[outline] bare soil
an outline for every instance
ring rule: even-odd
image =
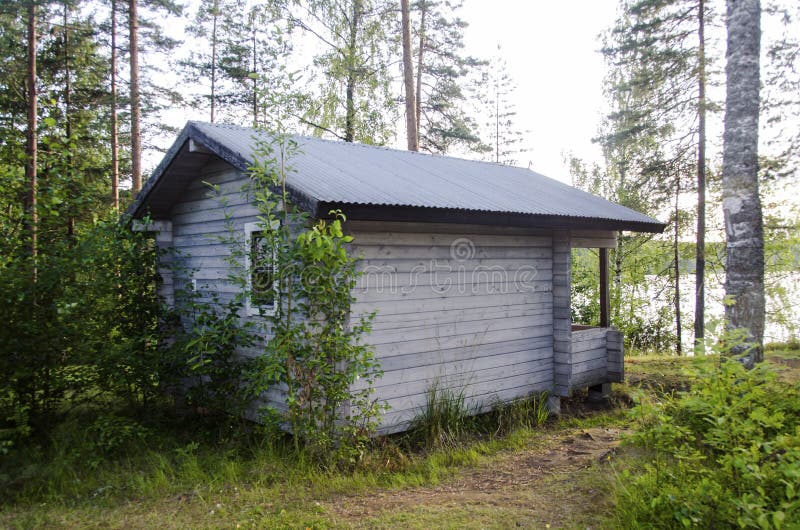
[[[463,471],[438,486],[396,490],[372,491],[368,494],[355,496],[341,496],[326,502],[325,510],[339,522],[352,527],[382,527],[377,522],[395,518],[404,513],[421,513],[442,508],[456,512],[478,508],[512,509],[517,527],[537,527],[556,528],[581,523],[581,527],[595,519],[599,506],[608,502],[606,493],[586,479],[582,471],[609,462],[619,442],[621,433],[620,429],[596,427],[555,432],[542,446],[500,455],[484,465]]]

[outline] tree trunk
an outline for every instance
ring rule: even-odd
[[[29,247],[32,260],[32,278],[35,283],[37,279],[38,237],[38,213],[37,209],[38,193],[37,160],[37,117],[38,113],[37,88],[37,35],[36,31],[37,17],[36,0],[29,0],[28,4],[27,45],[27,102],[26,159],[25,173],[28,184],[27,205],[28,215]]]
[[[110,111],[111,143],[111,155],[112,159],[111,176],[112,207],[117,211],[119,210],[119,156],[117,112],[117,49],[116,39],[117,35],[116,20],[116,0],[111,0],[111,82],[111,107]]]
[[[72,136],[71,113],[71,82],[70,59],[69,20],[69,0],[65,0],[63,4],[64,46],[64,68],[65,76],[64,97],[65,111],[64,116],[67,147],[65,155],[67,160],[67,168],[68,188],[73,193],[78,194],[75,184],[72,169]],[[74,236],[75,226],[76,222],[74,212],[70,211],[67,220],[67,234],[69,239],[72,240]]]
[[[140,120],[141,116],[140,103],[139,71],[138,58],[138,25],[137,0],[129,0],[129,16],[130,76],[131,133],[131,156],[132,178],[132,194],[140,192],[142,186],[141,163],[141,127]]]
[[[422,0],[419,4],[420,15],[419,36],[419,46],[417,60],[417,71],[416,86],[415,103],[417,135],[417,140],[419,142],[422,99],[422,80],[424,69],[424,54],[426,43],[426,25],[427,5],[426,0]]]
[[[418,128],[416,122],[417,112],[416,108],[417,106],[414,81],[412,51],[411,46],[411,29],[409,0],[401,0],[402,22],[403,66],[405,93],[407,144],[409,151],[419,151],[418,134]]]
[[[344,139],[347,143],[355,141],[355,123],[356,119],[355,98],[355,90],[357,81],[356,62],[355,58],[358,32],[362,10],[361,8],[362,0],[353,0],[353,4],[352,14],[350,20],[350,31],[348,43],[347,58],[348,62],[347,66],[348,72],[346,87],[346,109]]]
[[[676,331],[676,351],[677,355],[682,355],[682,327],[681,312],[680,289],[680,263],[679,240],[679,208],[680,186],[680,177],[676,177],[674,224],[674,272],[675,276],[674,281],[675,298],[674,300]]]
[[[257,79],[258,75],[257,70],[257,35],[255,26],[255,22],[253,22],[252,47],[252,94],[253,128],[258,127],[258,106]]]
[[[726,300],[726,316],[728,328],[742,334],[743,342],[732,339],[731,354],[741,356],[742,361],[748,368],[764,359],[762,347],[765,315],[763,225],[758,182],[758,140],[759,106],[760,0],[727,0],[726,102],[723,143],[723,207],[725,222],[727,259],[725,288]]]
[[[500,142],[499,138],[500,122],[499,110],[500,106],[500,100],[499,79],[495,79],[495,84],[495,151],[495,162],[498,163],[500,162],[499,144]]]
[[[218,13],[219,9],[218,4],[218,0],[215,0],[213,6],[212,39],[211,70],[211,91],[210,114],[210,122],[215,123],[216,84],[216,71],[217,29]]]
[[[695,350],[699,353],[704,353],[705,303],[705,293],[704,288],[705,270],[706,196],[706,162],[705,157],[706,145],[706,106],[705,29],[705,0],[699,0],[698,7],[698,150],[697,177],[697,208],[695,294],[695,313],[694,322]]]

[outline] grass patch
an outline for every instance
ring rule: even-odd
[[[339,528],[333,517],[320,508],[318,502],[340,495],[353,495],[379,489],[396,489],[434,486],[464,468],[481,464],[501,452],[531,446],[545,433],[534,429],[507,429],[503,436],[477,436],[444,446],[412,451],[403,435],[376,440],[353,473],[326,471],[294,451],[288,439],[266,435],[257,426],[223,417],[180,417],[163,410],[151,412],[148,417],[122,424],[122,431],[134,430],[140,434],[123,437],[113,444],[99,444],[91,415],[75,415],[52,432],[49,439],[12,450],[0,459],[0,527],[103,527],[114,528],[164,526],[175,528],[217,527]],[[105,439],[110,439],[116,419],[107,425]]]
[[[638,357],[625,363],[633,385],[614,385],[611,402],[603,406],[582,404],[580,397],[562,407],[567,413],[542,424],[539,415],[542,400],[523,400],[475,417],[460,413],[459,406],[430,415],[440,427],[449,425],[461,436],[432,437],[447,443],[425,445],[400,435],[376,440],[353,473],[326,471],[293,452],[288,439],[270,437],[252,425],[218,417],[176,416],[166,409],[139,416],[122,411],[103,419],[87,409],[51,432],[48,440],[37,441],[0,457],[0,527],[179,528],[509,528],[577,528],[596,527],[605,515],[611,517],[600,527],[616,527],[608,463],[565,473],[555,468],[524,488],[503,484],[482,490],[480,484],[467,500],[445,495],[457,484],[481,470],[493,470],[516,455],[524,454],[528,466],[558,447],[565,434],[592,428],[631,429],[637,420],[629,411],[629,393],[636,391],[660,401],[672,398],[674,389],[693,380],[686,372],[695,361],[673,357]],[[621,449],[612,460],[617,476],[643,469],[651,455],[634,446]],[[798,352],[788,348],[771,348],[766,358],[786,375]],[[346,500],[372,506],[369,512],[342,519],[339,506]],[[383,498],[406,493],[419,495],[419,502],[387,508]]]

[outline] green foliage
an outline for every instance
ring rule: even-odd
[[[800,387],[778,382],[773,372],[764,365],[747,372],[739,362],[718,358],[696,363],[695,385],[687,392],[657,401],[643,396],[633,413],[638,428],[627,442],[645,448],[649,459],[641,472],[624,471],[618,478],[616,526],[622,528],[669,528],[692,527],[737,528],[789,528],[800,516],[800,498],[796,489],[800,478]]]
[[[99,222],[77,236],[74,245],[50,245],[37,261],[37,277],[32,279],[30,257],[23,255],[5,256],[0,272],[0,316],[5,324],[0,330],[0,423],[6,435],[18,440],[36,430],[40,434],[53,426],[64,409],[108,395],[115,396],[132,405],[146,405],[154,400],[160,386],[170,378],[167,359],[158,349],[161,333],[158,322],[161,308],[157,295],[156,251],[153,242],[145,234],[133,232],[114,221]]]
[[[361,340],[370,330],[373,315],[351,315],[352,293],[359,275],[355,266],[357,259],[347,254],[346,246],[353,238],[343,233],[344,216],[338,211],[330,212],[331,220],[319,220],[310,227],[304,228],[306,218],[291,208],[285,181],[296,145],[285,135],[276,134],[272,141],[261,145],[259,160],[252,168],[255,198],[261,213],[262,233],[274,251],[269,259],[274,259],[279,293],[274,312],[262,315],[269,324],[264,354],[256,359],[250,378],[253,393],[258,396],[278,385],[286,385],[286,419],[298,449],[302,446],[314,461],[349,467],[358,460],[376,427],[381,406],[370,398],[374,381],[381,373],[369,347]],[[267,414],[274,418],[275,410],[267,410]]]
[[[444,388],[437,379],[427,390],[425,408],[412,420],[405,438],[408,444],[429,449],[456,448],[476,439],[494,438],[500,436],[507,436],[520,429],[532,429],[545,423],[549,416],[546,393],[532,395],[507,402],[496,402],[487,413],[480,402],[467,403],[465,387],[453,388]]]
[[[426,402],[424,410],[413,419],[409,428],[409,435],[411,439],[428,448],[454,447],[460,445],[468,434],[473,434],[474,416],[480,410],[475,406],[468,406],[465,401],[465,392],[463,388],[456,389],[442,388],[440,382],[436,380],[426,392]]]
[[[222,304],[214,292],[210,300],[200,300],[196,292],[186,300],[182,300],[180,306],[193,323],[185,333],[180,335],[175,346],[181,353],[181,359],[186,359],[182,371],[189,380],[186,397],[188,404],[197,408],[238,415],[243,413],[249,401],[245,378],[250,363],[249,359],[240,355],[237,350],[253,346],[256,339],[251,321],[241,322],[243,303],[239,297]]]

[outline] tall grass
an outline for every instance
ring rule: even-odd
[[[466,437],[474,432],[476,424],[474,417],[480,410],[480,405],[476,404],[469,406],[466,403],[464,387],[454,390],[442,387],[440,381],[436,380],[426,392],[426,402],[425,409],[412,420],[409,430],[409,439],[418,445],[428,448],[441,448],[456,447],[465,441]]]
[[[476,440],[489,439],[508,435],[519,429],[532,429],[545,423],[549,415],[546,405],[546,394],[535,394],[508,402],[497,402],[489,406],[477,401],[468,404],[464,386],[454,389],[442,387],[440,381],[436,380],[426,392],[426,402],[424,410],[412,420],[407,439],[414,445],[430,449],[455,448]]]

